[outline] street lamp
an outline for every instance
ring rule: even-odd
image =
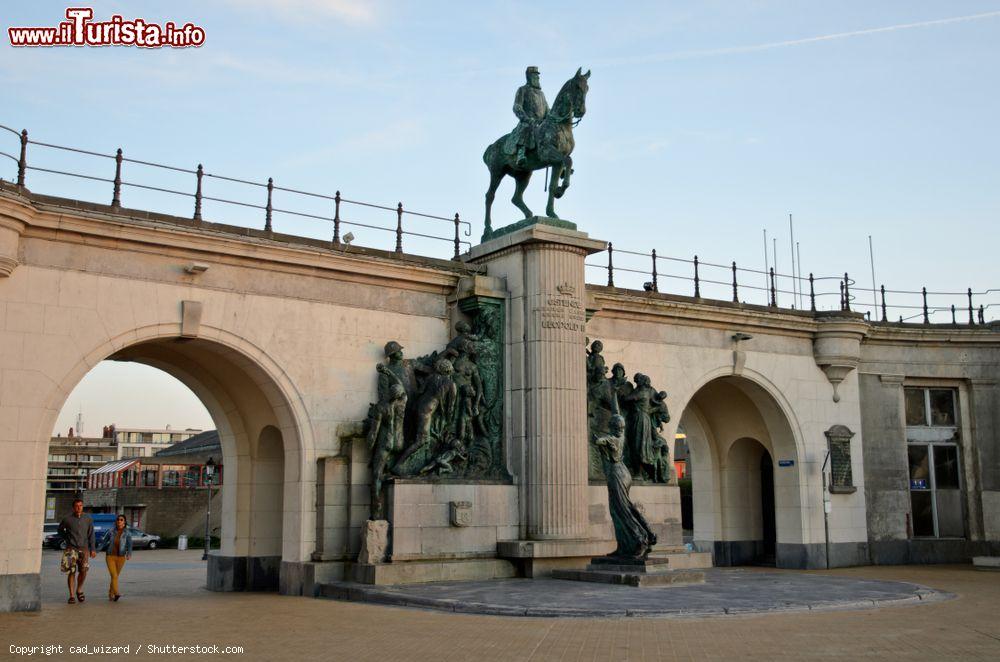
[[[204,467],[207,493],[205,529],[204,552],[202,560],[207,561],[210,548],[210,513],[211,507],[212,485],[214,481],[214,476],[216,464],[210,456]]]

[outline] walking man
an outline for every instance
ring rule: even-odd
[[[62,557],[61,568],[67,575],[67,584],[69,592],[68,604],[74,604],[77,600],[83,604],[85,598],[83,587],[89,567],[89,559],[96,556],[95,536],[93,522],[90,516],[83,513],[83,500],[78,498],[73,501],[72,512],[59,523],[58,532],[67,545]]]

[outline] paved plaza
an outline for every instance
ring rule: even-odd
[[[789,589],[820,581],[831,587],[852,579],[862,591],[893,591],[890,581],[921,585],[956,597],[868,609],[789,611],[750,615],[693,616],[684,618],[544,618],[477,615],[339,601],[250,593],[222,594],[205,591],[200,551],[138,551],[124,571],[121,602],[106,601],[107,572],[100,557],[87,584],[88,601],[83,605],[66,605],[56,552],[43,553],[43,610],[39,613],[0,613],[6,658],[9,645],[132,645],[150,644],[243,646],[243,659],[458,660],[629,660],[862,658],[883,659],[1000,659],[1000,620],[995,616],[1000,597],[1000,573],[977,572],[969,566],[881,566],[810,572],[748,569],[721,575],[757,587],[777,574]],[[702,590],[714,591],[726,582],[712,577]],[[423,586],[421,592],[441,591],[439,587]],[[133,658],[149,656],[144,647]]]

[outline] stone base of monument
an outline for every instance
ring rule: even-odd
[[[650,555],[649,559],[665,559],[669,561],[671,569],[677,570],[684,569],[701,569],[713,567],[712,552],[706,552],[688,551],[682,546],[674,546],[676,547],[656,548]]]
[[[577,231],[577,225],[573,222],[561,219],[535,215],[499,228],[490,228],[485,230],[482,239],[482,243],[497,237],[509,234],[533,225],[545,225],[563,229]]]
[[[554,570],[551,576],[556,579],[623,585],[638,587],[685,585],[704,583],[705,579],[704,572],[696,569],[673,569],[669,559],[652,557],[642,560],[630,560],[611,557],[594,557],[585,570]]]
[[[979,556],[977,557],[973,557],[973,564],[975,569],[979,570],[1000,571],[1000,556]]]
[[[345,580],[363,584],[382,585],[412,584],[447,581],[475,581],[513,578],[517,576],[517,567],[512,563],[502,559],[483,558],[485,559],[471,559],[428,561],[408,561],[372,564],[360,563],[349,564],[344,574]]]
[[[571,539],[569,540],[517,540],[499,541],[497,545],[497,556],[514,561],[517,565],[522,576],[528,578],[549,578],[556,570],[575,570],[584,568],[595,555],[607,554],[615,548],[615,540]]]

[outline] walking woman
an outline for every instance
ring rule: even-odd
[[[126,561],[131,558],[132,548],[132,538],[127,526],[126,519],[123,514],[119,514],[115,523],[115,527],[106,533],[102,542],[102,546],[106,545],[106,562],[110,577],[110,583],[108,596],[110,601],[118,601],[120,596],[118,581]]]

